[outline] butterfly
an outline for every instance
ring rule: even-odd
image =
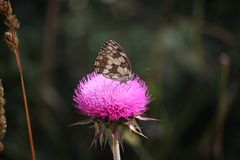
[[[112,40],[108,40],[110,41],[106,41],[102,46],[100,52],[99,52],[94,64],[95,70],[97,73],[101,73],[102,74],[107,78],[108,78],[122,82],[125,82],[132,79],[133,77],[131,65],[129,60],[125,52],[121,46],[116,42]]]

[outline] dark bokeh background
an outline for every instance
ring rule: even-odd
[[[153,117],[162,119],[162,122],[147,122],[141,123],[144,132],[150,140],[134,136],[126,136],[122,158],[130,160],[200,160],[204,159],[229,160],[240,160],[240,101],[239,97],[240,63],[240,0],[192,0],[83,0],[22,0],[12,2],[14,10],[21,23],[21,28],[19,32],[20,44],[20,52],[22,60],[35,142],[38,160],[78,160],[113,159],[108,145],[105,149],[97,148],[89,148],[95,131],[87,126],[65,127],[72,123],[85,118],[74,109],[72,99],[74,87],[81,78],[92,71],[95,58],[101,46],[106,40],[113,39],[121,44],[129,56],[134,72],[140,75],[148,84],[153,98],[147,115]],[[8,125],[7,132],[4,141],[5,149],[1,159],[10,160],[20,159],[24,160],[31,159],[30,149],[18,71],[14,55],[8,50],[3,39],[6,28],[1,17],[0,31],[1,35],[0,46],[0,76],[4,81],[6,103],[5,107]]]

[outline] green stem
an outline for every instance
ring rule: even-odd
[[[113,155],[113,160],[121,160],[120,153],[119,142],[117,138],[118,137],[114,137],[112,143],[111,144],[111,148]]]

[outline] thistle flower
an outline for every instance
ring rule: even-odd
[[[102,74],[98,74],[94,72],[82,79],[75,90],[75,94],[74,99],[77,109],[78,109],[84,114],[91,117],[97,117],[101,119],[106,119],[110,121],[116,121],[121,119],[128,120],[133,117],[139,116],[144,113],[147,109],[147,105],[150,101],[150,97],[148,93],[148,89],[146,85],[140,78],[136,76],[131,80],[124,83],[106,78]]]
[[[78,122],[71,125],[86,124],[93,123],[95,127],[95,136],[92,144],[96,144],[97,140],[99,140],[100,144],[104,144],[109,143],[113,152],[114,160],[120,160],[119,142],[122,146],[122,140],[124,131],[128,129],[140,135],[145,137],[137,123],[136,119],[145,120],[157,120],[151,118],[143,117],[142,114],[148,109],[147,106],[150,101],[150,97],[147,86],[143,80],[141,80],[136,74],[130,81],[122,82],[104,77],[103,75],[95,72],[92,72],[80,81],[75,89],[73,99],[75,103],[75,106],[82,114],[90,117],[90,119]]]

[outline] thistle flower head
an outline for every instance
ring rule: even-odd
[[[137,123],[136,119],[147,121],[148,120],[157,120],[151,118],[143,117],[142,114],[147,110],[147,106],[150,101],[150,97],[148,92],[148,88],[144,81],[142,81],[139,77],[135,75],[132,79],[125,82],[116,81],[105,77],[101,74],[95,73],[97,72],[92,72],[80,81],[75,90],[73,99],[76,107],[81,113],[90,117],[89,119],[72,124],[71,126],[76,125],[93,123],[95,130],[95,136],[92,145],[99,141],[101,145],[109,142],[110,146],[116,139],[122,146],[122,140],[124,132],[127,129],[145,137]]]
[[[75,91],[74,99],[76,107],[84,114],[91,117],[96,117],[102,119],[106,119],[110,121],[115,121],[120,119],[124,119],[126,120],[133,117],[140,115],[146,111],[150,98],[148,94],[148,89],[146,85],[140,78],[136,76],[133,79],[126,82],[121,82],[113,80],[106,78],[101,74],[96,74],[98,73],[93,72],[81,80],[78,85]]]

